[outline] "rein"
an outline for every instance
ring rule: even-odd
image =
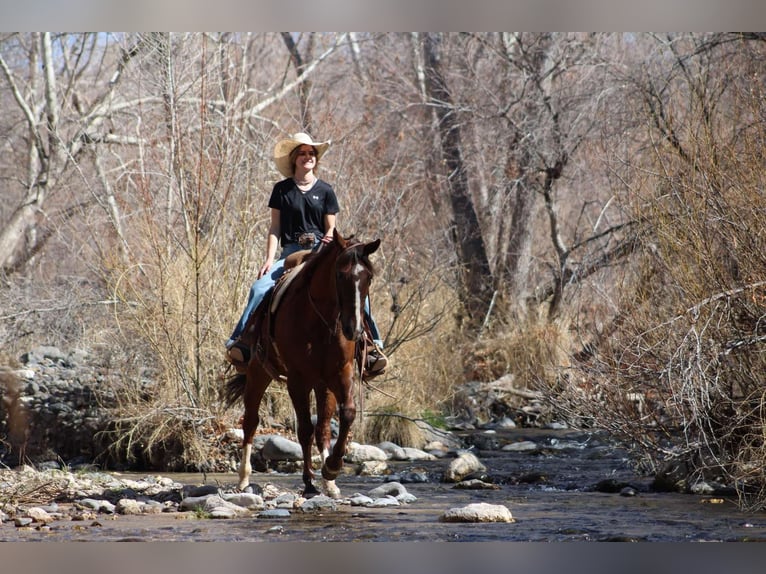
[[[335,326],[333,328],[319,310],[311,293],[311,285],[310,282],[306,290],[309,301],[314,311],[331,334],[334,334],[338,331],[340,315],[340,306],[338,303],[338,310],[334,322]],[[345,253],[360,244],[358,243],[345,247],[338,255],[335,260],[336,267],[338,259]],[[313,279],[313,273],[311,279]]]

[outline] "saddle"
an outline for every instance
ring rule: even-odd
[[[251,350],[250,360],[255,358],[274,380],[286,380],[286,368],[275,343],[273,329],[277,311],[283,295],[308,260],[317,253],[309,249],[296,252],[286,257],[284,265],[285,272],[276,283],[265,295],[263,299],[251,314],[239,339],[240,343]],[[364,325],[364,340],[356,346],[355,356],[358,366],[367,365],[367,349],[372,346],[373,337],[365,320]],[[238,373],[245,373],[249,361],[244,363],[232,362]],[[365,381],[383,373],[370,374],[366,368],[360,368]]]

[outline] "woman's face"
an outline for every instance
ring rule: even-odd
[[[309,145],[300,145],[296,153],[295,160],[295,166],[296,170],[300,168],[306,171],[309,171],[315,168],[317,163],[317,153],[314,147]]]

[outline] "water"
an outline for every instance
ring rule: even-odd
[[[259,519],[254,516],[223,520],[206,519],[187,512],[137,516],[99,516],[96,521],[83,523],[63,522],[49,531],[16,529],[5,523],[0,529],[2,540],[101,541],[362,541],[386,542],[451,541],[478,542],[509,541],[725,541],[766,540],[766,513],[747,514],[738,511],[735,499],[675,493],[656,493],[649,490],[650,478],[636,476],[623,452],[595,437],[584,433],[520,429],[497,434],[467,433],[466,438],[481,447],[474,450],[488,469],[484,478],[498,487],[491,490],[461,490],[439,480],[450,459],[423,462],[389,462],[393,472],[414,471],[428,475],[430,482],[404,484],[419,500],[400,507],[369,508],[338,505],[338,511],[307,515],[295,510],[287,519]],[[516,521],[512,523],[482,524],[443,523],[439,518],[446,510],[476,502],[507,505]],[[383,482],[381,477],[359,477],[348,464],[337,482],[344,496],[366,492]],[[185,484],[215,483],[233,489],[238,478],[232,474],[162,474]],[[300,474],[254,473],[252,481],[259,484],[270,482],[282,488],[299,492],[302,488]],[[534,452],[508,452],[495,449],[500,445],[529,439],[547,447]],[[610,479],[618,490],[627,485],[635,491],[635,496],[593,491],[594,485]]]

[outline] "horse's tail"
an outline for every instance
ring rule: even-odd
[[[242,373],[233,376],[226,381],[223,393],[223,399],[227,407],[232,407],[236,403],[243,398],[247,380],[246,374]]]

